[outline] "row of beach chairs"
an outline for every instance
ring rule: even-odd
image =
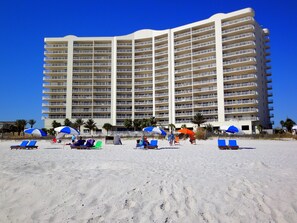
[[[38,149],[38,146],[36,145],[37,141],[35,140],[28,141],[30,140],[24,140],[18,145],[13,145],[9,147],[12,149]],[[103,145],[102,141],[97,141],[96,144],[94,140],[92,143],[93,144],[88,144],[88,142],[82,145],[71,145],[70,143],[70,148],[73,149],[101,149]]]
[[[70,148],[73,149],[101,149],[103,144],[103,142],[101,141],[97,141],[95,144],[95,140],[89,141],[88,139],[84,144],[80,145],[70,144]]]
[[[226,140],[224,139],[218,139],[218,145],[219,149],[223,150],[232,149],[230,150],[235,150],[239,149],[239,147],[236,140],[232,139],[231,138],[228,142],[228,146],[226,143]]]
[[[37,141],[35,140],[28,141],[30,140],[25,140],[21,142],[20,145],[13,145],[9,147],[12,149],[36,149],[39,147],[36,145]]]

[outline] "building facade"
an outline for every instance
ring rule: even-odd
[[[191,127],[194,114],[201,113],[206,119],[208,123],[215,127],[232,124],[249,133],[254,132],[257,125],[261,125],[265,128],[270,128],[272,114],[270,58],[269,33],[268,29],[262,29],[254,19],[254,11],[249,8],[241,10],[225,14],[216,14],[208,19],[171,29],[159,31],[151,30],[141,30],[129,35],[112,37],[84,37],[68,36],[60,38],[45,38],[45,47],[43,95],[43,113],[46,128],[50,128],[53,120],[63,123],[66,117],[73,121],[79,118],[86,120],[92,118],[100,129],[104,123],[109,123],[115,126],[123,126],[125,119],[139,119],[155,117],[159,124],[165,127],[173,123],[177,128],[184,124]]]

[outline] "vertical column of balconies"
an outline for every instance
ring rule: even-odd
[[[173,33],[174,43],[174,72],[175,98],[174,102],[175,106],[175,123],[179,125],[191,122],[193,114],[193,86],[192,82],[193,78],[192,73],[192,44],[191,29],[184,29]]]
[[[252,12],[235,17],[222,20],[222,32],[223,54],[224,83],[225,121],[243,120],[250,121],[254,121],[258,120],[258,102],[257,79],[256,54],[255,31],[254,21]]]
[[[169,55],[168,48],[168,34],[155,37],[155,52],[154,54],[155,74],[155,118],[157,119],[159,124],[165,126],[169,124],[169,61],[168,57]]]
[[[271,128],[274,123],[273,119],[274,115],[272,111],[274,110],[272,103],[273,105],[272,95],[273,97],[272,90],[272,80],[271,75],[272,75],[271,71],[271,67],[270,62],[271,62],[270,57],[270,45],[269,30],[267,29],[263,29],[264,37],[264,45],[265,53],[264,51],[265,70],[265,74],[266,78],[265,79],[267,83],[267,98],[269,114],[269,119],[268,117],[269,126],[267,127]]]
[[[132,119],[132,86],[133,88],[132,81],[132,49],[133,45],[132,40],[117,40],[117,66],[116,87],[117,91],[116,96],[116,114],[117,112],[116,121],[117,126],[124,126],[124,119]]]
[[[152,54],[153,54],[152,38],[147,38],[143,39],[136,39],[134,45],[135,49],[134,50],[134,86],[135,84],[134,91],[134,119],[138,119],[149,118],[153,117],[153,66],[152,62],[153,62]]]
[[[174,48],[175,74],[175,115],[177,124],[190,123],[196,113],[202,113],[208,122],[217,121],[217,105],[216,82],[216,68],[215,45],[215,41],[214,22],[201,25],[192,27],[191,29],[186,29],[175,33],[174,38],[175,50]]]
[[[110,122],[111,116],[111,77],[112,67],[111,69],[112,64],[111,59],[112,61],[112,40],[95,40],[94,43],[94,62],[93,85],[93,118],[101,120],[108,119],[102,122]]]
[[[67,53],[68,46],[67,41],[46,41],[45,44],[44,72],[43,83],[43,112],[45,120],[51,122],[51,119],[61,120],[65,119],[66,107],[66,97],[67,75]]]
[[[214,21],[200,26],[196,26],[192,28],[192,49],[193,83],[193,106],[194,110],[193,115],[198,113],[202,114],[205,118],[207,122],[213,122],[218,121],[217,87],[216,68],[216,49],[215,28]]]
[[[77,40],[73,42],[73,59],[72,82],[72,118],[75,119],[81,118],[84,119],[93,118],[93,80],[92,82],[93,76],[93,61],[94,45],[93,41],[83,41]]]

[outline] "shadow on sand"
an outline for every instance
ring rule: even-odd
[[[179,149],[179,147],[170,146],[168,147],[159,147],[158,150],[169,149]]]
[[[50,147],[46,148],[42,148],[45,149],[64,149],[60,147],[61,148],[57,147]]]
[[[239,150],[246,149],[248,150],[255,149],[257,148],[249,147],[239,147]]]

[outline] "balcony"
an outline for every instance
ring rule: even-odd
[[[239,100],[226,100],[225,103],[226,106],[232,106],[245,105],[249,104],[256,105],[258,104],[258,100],[252,99],[241,99]]]
[[[217,87],[210,86],[212,87],[206,87],[195,89],[193,91],[194,93],[207,92],[217,91]]]
[[[227,26],[241,23],[248,22],[253,22],[254,20],[254,18],[249,16],[247,17],[242,18],[229,21],[225,22],[222,23],[222,27],[226,27]]]
[[[229,68],[223,70],[225,74],[226,73],[231,73],[240,72],[251,71],[255,71],[257,70],[256,66],[242,66],[244,67]]]
[[[211,34],[201,36],[195,37],[192,38],[192,42],[203,40],[210,39],[210,38],[214,38],[215,36],[215,34],[213,33]]]
[[[211,31],[215,29],[215,26],[213,25],[211,26],[210,26],[198,29],[192,31],[192,34],[197,34],[200,33],[198,34],[205,32]]]
[[[237,59],[226,61],[224,61],[223,64],[224,66],[229,65],[237,65],[243,63],[254,64],[256,63],[256,59],[253,57],[246,57],[244,58]]]
[[[241,88],[255,88],[257,87],[257,83],[251,82],[244,82],[246,83],[231,84],[226,84],[224,85],[224,89],[228,89]]]
[[[244,40],[242,39],[249,40],[253,40],[255,39],[255,35],[252,33],[245,33],[243,34],[242,34],[234,36],[226,37],[222,39],[223,43],[230,42],[238,40]]]
[[[254,41],[246,41],[244,42],[243,42],[232,44],[227,45],[223,46],[223,50],[233,49],[238,48],[248,48],[253,47],[253,49],[256,45]]]
[[[229,29],[225,30],[222,31],[222,33],[223,35],[233,33],[246,32],[247,30],[251,31],[254,30],[254,26],[252,25],[244,25],[246,26],[242,26]]]
[[[197,96],[193,97],[194,100],[206,100],[217,99],[217,94],[209,94],[205,95]]]
[[[225,108],[225,113],[227,114],[242,113],[257,113],[258,111],[258,109],[257,108],[249,107],[247,108]]]
[[[224,60],[226,58],[232,57],[245,56],[254,56],[256,55],[256,51],[252,49],[248,49],[246,50],[241,50],[228,53],[223,53],[223,56]]]
[[[245,96],[243,97],[249,96],[253,96],[255,97],[259,94],[255,91],[238,91],[234,92],[229,92],[224,94],[224,96],[225,98],[230,97],[240,97]]]
[[[47,55],[60,55],[67,54],[67,50],[53,50],[51,51],[45,51],[44,54]]]
[[[255,80],[257,79],[257,75],[255,74],[246,74],[244,75],[225,76],[224,78],[224,82],[239,80]]]
[[[212,107],[217,107],[217,102],[206,102],[202,103],[198,103],[194,105],[195,108],[199,108]]]

